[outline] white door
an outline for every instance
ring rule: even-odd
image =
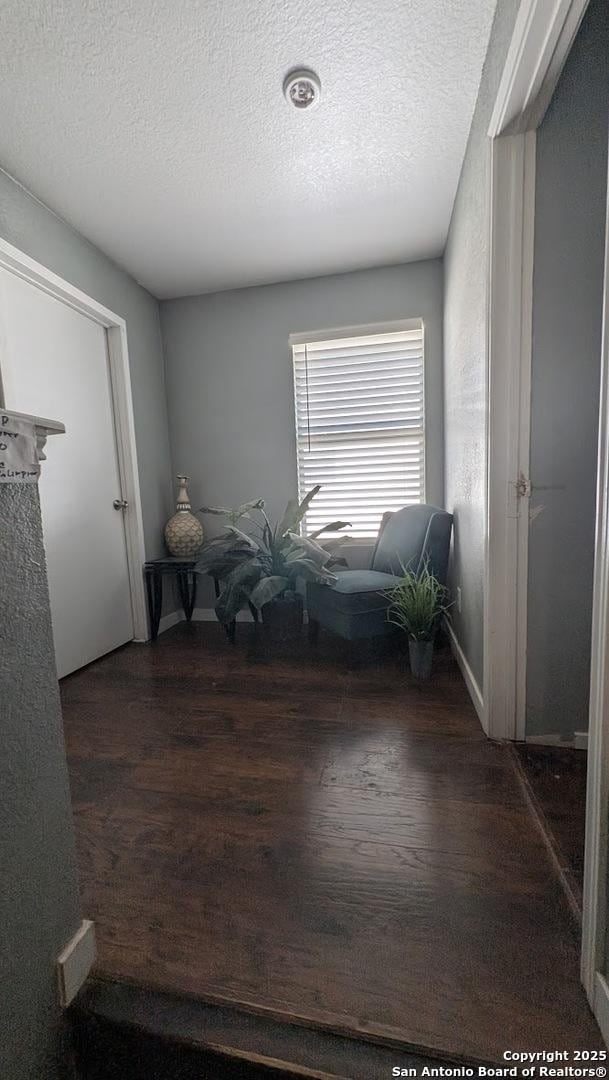
[[[0,269],[0,366],[6,408],[63,421],[67,433],[55,441],[41,472],[40,494],[58,677],[65,676],[134,637],[123,512],[114,508],[113,501],[121,498],[106,331],[103,327],[73,308],[7,271]]]

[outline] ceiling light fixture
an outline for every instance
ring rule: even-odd
[[[321,83],[316,73],[308,69],[298,69],[289,72],[284,81],[283,90],[286,100],[298,110],[303,110],[318,105],[321,93]]]

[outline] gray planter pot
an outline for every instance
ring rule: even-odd
[[[432,670],[433,653],[434,645],[433,641],[425,641],[409,640],[409,650],[410,666],[413,677],[420,680],[426,680],[430,678]]]

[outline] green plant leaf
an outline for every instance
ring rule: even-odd
[[[315,540],[316,539],[325,532],[335,532],[351,526],[351,522],[335,521],[320,528],[309,535],[309,539]],[[347,539],[345,538],[337,538],[340,539]]]
[[[204,506],[199,508],[199,513],[223,516],[229,516],[234,522],[241,517],[250,517],[249,511],[255,509],[263,509],[265,504],[261,498],[256,500],[251,500],[242,504],[236,508],[218,507]]]
[[[274,538],[273,531],[269,522],[266,521],[263,528],[263,542],[266,546],[270,554],[272,554],[274,545]]]
[[[324,547],[312,539],[299,536],[293,533],[289,533],[293,546],[286,557],[286,561],[293,561],[294,557],[298,558],[304,555],[315,562],[318,565],[323,566],[330,558],[330,552]]]
[[[239,506],[235,512],[239,515],[245,515],[250,510],[256,509],[260,510],[264,509],[265,503],[265,499],[260,499],[251,500],[244,503]]]
[[[227,575],[223,582],[223,587],[215,607],[215,611],[219,621],[225,625],[232,622],[248,598],[252,588],[260,578],[263,571],[256,557],[251,557],[243,562]]]
[[[294,531],[302,520],[306,513],[312,500],[313,500],[321,488],[321,485],[315,485],[304,497],[300,503],[293,499],[289,501],[283,516],[277,530],[278,537]]]
[[[389,591],[390,603],[387,616],[388,620],[402,629],[414,640],[433,640],[441,617],[448,609],[447,600],[448,592],[445,586],[430,572],[428,563],[417,573],[409,569],[404,570],[400,583]]]
[[[264,605],[283,593],[289,587],[290,583],[287,577],[276,575],[266,576],[261,578],[252,590],[249,596],[249,600],[257,609],[261,609]]]
[[[219,549],[225,546],[229,543],[233,543],[234,538],[225,531],[206,541],[202,549],[201,550],[205,552],[209,550]]]
[[[226,526],[226,532],[230,535],[238,539],[245,545],[250,547],[254,551],[258,551],[258,544],[250,535],[239,529],[234,525]]]
[[[291,561],[286,568],[289,569],[290,577],[296,578],[301,577],[308,581],[313,581],[321,583],[332,583],[336,581],[336,576],[324,566],[320,566],[312,560],[305,557],[301,557]]]
[[[233,570],[246,561],[252,558],[251,552],[240,549],[233,549],[224,555],[216,557],[212,565],[205,572],[214,576],[220,581],[223,581]]]
[[[287,505],[284,514],[277,527],[277,536],[282,537],[295,527],[296,517],[298,513],[299,505],[297,500],[291,499]]]
[[[228,552],[241,551],[243,559],[250,557],[257,552],[256,546],[249,537],[246,542],[242,539],[232,534],[225,533],[208,541],[200,551],[194,568],[196,572],[203,573],[213,572],[214,564],[225,557]]]
[[[298,525],[304,517],[312,501],[321,489],[322,485],[318,484],[313,487],[304,497],[300,503],[298,508],[298,512],[295,525]]]
[[[213,574],[224,583],[216,609],[222,622],[230,622],[260,580],[259,597],[269,597],[275,585],[265,585],[262,580],[283,581],[280,591],[295,583],[298,577],[321,582],[332,582],[336,580],[328,567],[333,558],[333,552],[347,537],[338,537],[330,540],[323,546],[315,541],[323,532],[333,532],[348,526],[348,522],[334,521],[320,529],[311,537],[301,537],[296,530],[321,487],[316,484],[300,502],[290,499],[279,525],[273,525],[266,514],[264,500],[260,499],[245,502],[235,509],[220,507],[202,507],[200,512],[226,516],[230,519],[224,534],[209,541],[201,551],[195,568],[196,572]],[[236,522],[244,517],[252,521],[256,535],[251,535],[238,528]],[[251,568],[243,571],[244,577],[240,578],[240,568],[255,561],[256,577],[250,582]],[[259,511],[260,518],[253,517],[250,511]],[[260,606],[269,600],[263,599]]]

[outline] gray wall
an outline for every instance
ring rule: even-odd
[[[0,236],[126,319],[127,326],[140,481],[147,557],[163,553],[162,528],[172,507],[171,473],[158,302],[128,275],[116,267],[110,260],[0,170]]]
[[[0,1074],[3,1080],[68,1080],[69,1056],[58,1003],[55,959],[80,925],[77,872],[58,687],[55,673],[50,616],[37,488],[0,485],[0,689],[1,700],[0,813],[0,968],[2,972],[2,1003],[0,1009]],[[47,452],[52,455],[52,438]]]
[[[425,320],[426,348],[427,469],[427,497],[431,502],[443,503],[442,264],[438,259],[425,262],[161,302],[161,314],[166,362],[166,376],[174,472],[184,471],[191,476],[192,505],[211,504],[233,505],[253,497],[264,496],[273,515],[280,514],[286,501],[295,495],[297,486],[293,382],[289,333],[419,316]]]
[[[601,339],[609,97],[609,7],[605,0],[593,0],[578,34],[545,119],[538,130],[533,325],[531,445],[531,478],[532,484],[528,600],[527,735],[557,733],[568,735],[588,727],[589,679]]]
[[[445,278],[444,348],[445,474],[446,507],[456,515],[451,575],[451,584],[462,588],[462,612],[452,609],[455,632],[481,690],[483,681],[483,607],[486,465],[487,276],[488,258],[488,125],[519,4],[517,0],[500,0],[496,12],[451,222],[444,260]]]

